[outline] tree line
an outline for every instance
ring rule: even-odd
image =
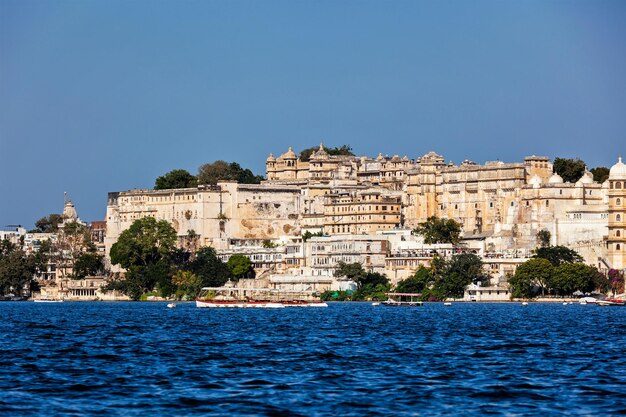
[[[197,250],[178,248],[176,230],[165,220],[158,221],[151,217],[145,217],[134,222],[128,229],[121,233],[119,239],[111,248],[110,255],[112,264],[118,264],[126,270],[125,274],[115,276],[106,288],[122,291],[132,299],[137,300],[147,293],[153,293],[159,296],[191,299],[196,296],[201,288],[207,286],[222,286],[229,280],[254,277],[254,269],[249,258],[242,255],[232,255],[226,264],[218,256],[212,247],[202,247]],[[187,233],[193,239],[197,239],[197,234],[191,230]],[[193,248],[197,245],[193,244],[189,248]]]
[[[322,299],[328,301],[362,301],[371,300],[384,301],[389,297],[384,294],[391,292],[396,292],[421,294],[420,299],[424,301],[435,301],[450,298],[462,298],[466,287],[472,283],[488,282],[490,277],[484,273],[482,260],[477,255],[468,253],[460,253],[447,258],[435,256],[429,266],[420,266],[414,274],[393,286],[387,276],[381,273],[365,271],[360,263],[339,263],[335,272],[335,277],[344,277],[356,283],[356,291],[325,291],[322,295]]]
[[[6,240],[0,242],[0,295],[4,296],[11,294],[19,297],[39,289],[39,283],[35,279],[47,272],[49,266],[53,265],[59,273],[67,273],[67,277],[71,279],[82,279],[88,276],[98,276],[104,274],[104,257],[97,250],[91,239],[91,234],[88,228],[80,223],[74,222],[65,223],[62,228],[58,228],[63,216],[53,214],[39,220],[36,224],[35,232],[57,233],[56,240],[44,240],[39,243],[38,251],[31,253],[26,253],[22,248],[23,238],[18,245]]]
[[[550,246],[550,233],[546,230],[542,230],[537,235],[539,246],[534,252],[532,258],[518,266],[514,274],[508,278],[512,296],[516,298],[532,298],[540,296],[571,296],[575,293],[590,293],[596,291],[600,293],[605,293],[611,288],[616,289],[618,281],[612,282],[595,267],[585,264],[581,256],[575,251],[564,246]]]
[[[159,177],[155,181],[155,190],[166,189],[189,188],[197,187],[199,185],[215,185],[219,181],[236,181],[243,184],[258,184],[265,178],[262,176],[254,175],[250,169],[242,168],[238,163],[234,162],[230,163],[222,160],[218,160],[214,162],[201,165],[196,176],[183,169],[175,169]]]

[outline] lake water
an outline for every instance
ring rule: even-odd
[[[331,303],[327,309],[197,309],[192,303],[179,303],[176,309],[167,309],[165,303],[62,303],[0,302],[0,413],[7,415],[195,415],[357,415],[452,415],[473,413],[490,414],[613,415],[626,413],[626,308],[552,304],[457,304],[447,307],[438,302],[415,308],[374,307],[366,303]]]

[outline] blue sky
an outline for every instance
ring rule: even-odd
[[[611,166],[626,148],[626,1],[258,1],[57,1],[1,0],[0,9],[0,225],[23,224],[31,228],[37,218],[62,210],[64,190],[74,201],[82,220],[104,220],[107,192],[152,187],[157,176],[180,167],[195,173],[201,164],[219,159],[235,161],[261,175],[268,152],[279,154],[291,146],[297,151],[323,142],[329,146],[351,145],[358,155],[399,154],[414,158],[432,150],[457,163],[467,158],[482,163],[489,160],[521,161],[526,154],[582,158],[590,167]]]

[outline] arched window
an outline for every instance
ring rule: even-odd
[[[550,206],[549,205],[549,200],[546,200],[546,207]]]
[[[615,184],[615,188],[617,189],[621,189],[621,187],[622,189],[621,182],[616,182]]]
[[[616,233],[616,237],[620,237],[621,235],[620,230],[617,230]]]
[[[616,221],[619,222],[621,221],[621,216],[622,215],[618,214],[616,216]]]
[[[610,186],[610,189],[613,189],[614,187],[614,185],[612,181],[609,182]]]
[[[514,207],[514,202],[511,202],[510,206],[513,207]]]
[[[617,204],[618,206],[621,205],[621,199],[619,198],[617,198],[616,202],[616,206]]]
[[[620,248],[620,244],[616,244],[616,250],[619,251],[621,247]]]

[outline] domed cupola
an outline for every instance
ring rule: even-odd
[[[548,180],[548,183],[551,184],[563,184],[563,178],[555,172]]]
[[[292,147],[289,147],[287,152],[284,154],[282,156],[283,159],[297,159],[297,156],[293,150]]]
[[[266,160],[267,163],[272,163],[276,161],[276,159],[273,155],[271,152]]]
[[[586,170],[585,171],[583,175],[576,183],[577,186],[585,185],[586,184],[590,184],[594,183],[593,177],[592,173]]]
[[[609,180],[626,180],[626,165],[622,161],[622,157],[620,156],[619,155],[618,162],[610,168],[609,176]]]
[[[530,178],[529,183],[533,188],[540,188],[542,181],[541,177],[535,174]]]

